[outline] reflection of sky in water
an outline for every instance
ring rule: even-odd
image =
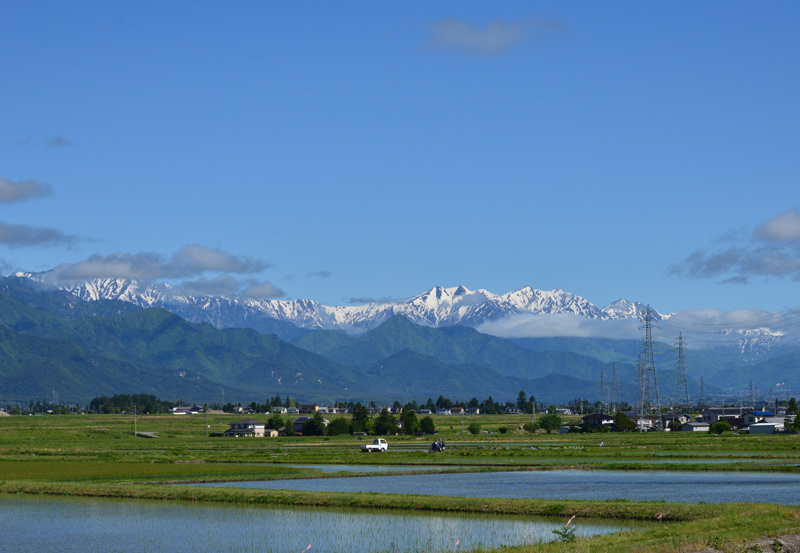
[[[423,550],[434,553],[455,549],[498,548],[503,545],[516,545],[553,540],[552,530],[563,526],[564,521],[537,521],[521,517],[472,516],[437,515],[312,509],[281,509],[249,506],[141,501],[126,501],[0,495],[0,532],[3,552],[56,551],[70,553],[129,551],[172,553],[176,551],[245,553],[252,552],[300,553],[311,543],[311,552],[342,553]],[[590,535],[641,526],[628,524],[598,525],[577,521],[578,535]]]
[[[461,469],[465,467],[452,465],[450,466],[418,465],[330,465],[298,464],[284,465],[283,466],[298,468],[314,469],[325,473],[348,472],[370,473],[375,472],[399,472],[422,471],[441,471]]]
[[[615,499],[693,503],[719,503],[754,502],[800,505],[800,475],[779,473],[644,471],[572,470],[542,471],[375,476],[305,480],[221,483],[208,485],[268,489],[288,489],[314,491],[414,494],[473,497],[610,500]]]

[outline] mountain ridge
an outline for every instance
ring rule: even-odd
[[[449,287],[437,286],[404,300],[385,302],[373,302],[352,306],[328,306],[311,299],[280,300],[238,297],[194,296],[181,294],[178,289],[162,283],[148,285],[135,280],[105,278],[58,284],[50,273],[17,273],[7,278],[26,279],[34,285],[47,286],[65,291],[85,301],[117,300],[143,307],[163,307],[182,316],[191,322],[208,322],[218,327],[249,326],[263,332],[273,332],[289,340],[307,330],[342,330],[351,334],[360,334],[378,326],[393,316],[402,315],[414,323],[429,326],[449,326],[458,324],[472,327],[509,316],[523,314],[543,315],[568,314],[602,321],[641,317],[647,308],[643,304],[620,299],[601,309],[582,297],[559,289],[544,291],[527,286],[501,295],[483,289],[471,290],[463,286]],[[261,326],[267,321],[288,323],[300,329],[287,337],[290,327],[265,329]],[[651,310],[654,321],[670,317]]]

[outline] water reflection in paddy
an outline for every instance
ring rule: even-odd
[[[203,485],[268,489],[285,489],[332,492],[360,492],[435,495],[471,497],[563,499],[660,501],[690,503],[706,502],[711,503],[755,502],[800,505],[800,475],[781,473],[641,471],[577,470],[442,474],[431,474],[329,478],[305,480],[255,482],[232,482]]]
[[[465,468],[464,466],[450,465],[451,466],[429,465],[346,465],[302,464],[288,464],[283,466],[318,470],[324,473],[349,472],[369,473],[378,472],[401,472],[424,471],[440,471],[455,470]]]
[[[553,540],[552,530],[563,525],[563,521],[538,521],[520,517],[466,516],[418,514],[311,509],[283,509],[251,506],[194,504],[170,502],[129,501],[9,495],[0,494],[0,532],[3,552],[53,551],[83,553],[87,551],[145,551],[159,553],[172,553],[185,550],[195,553],[214,552],[300,553],[311,543],[310,552],[342,553],[368,553],[386,551],[420,551],[437,552],[518,545]],[[586,536],[644,526],[627,524],[590,524],[578,521],[576,533]]]

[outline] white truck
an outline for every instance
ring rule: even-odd
[[[373,440],[372,444],[365,444],[361,446],[361,452],[385,452],[388,448],[388,444],[386,440],[381,438],[377,438]]]

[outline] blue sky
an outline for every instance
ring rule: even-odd
[[[332,305],[405,298],[437,285],[506,292],[526,286],[572,291],[601,307],[619,298],[648,303],[663,313],[693,309],[790,309],[800,306],[800,54],[800,6],[795,2],[744,3],[558,2],[29,2],[0,2],[0,77],[0,261],[4,272],[56,270],[61,277],[116,276],[168,281],[191,291],[288,299],[311,298]]]

